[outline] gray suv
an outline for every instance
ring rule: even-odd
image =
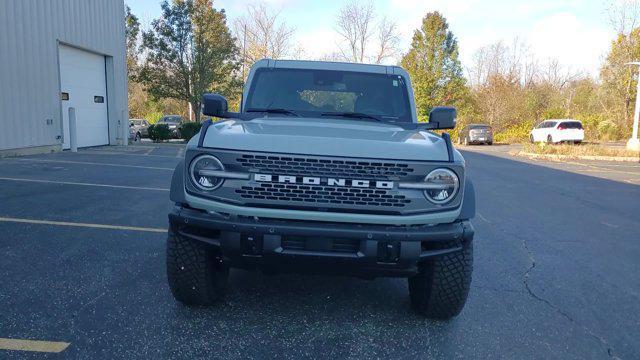
[[[483,124],[471,124],[466,126],[459,132],[458,139],[458,144],[468,145],[473,144],[483,144],[492,145],[494,140],[493,137],[493,130],[491,126]]]
[[[134,141],[138,141],[144,137],[148,137],[148,130],[149,124],[147,120],[143,119],[130,119],[130,132],[132,135]]]
[[[455,128],[456,109],[444,107],[432,109],[429,123],[418,123],[409,74],[400,67],[341,63],[270,60],[258,61],[252,68],[245,86],[239,113],[229,112],[226,100],[221,95],[209,94],[203,97],[203,114],[226,120],[217,122],[205,121],[199,134],[189,141],[183,161],[175,168],[169,196],[175,205],[169,215],[169,232],[167,244],[167,272],[170,289],[177,300],[187,305],[211,305],[225,295],[230,268],[255,269],[267,273],[294,272],[356,276],[369,279],[377,277],[407,277],[411,302],[416,311],[430,318],[445,319],[455,316],[462,310],[468,295],[472,273],[474,229],[470,221],[475,215],[475,191],[466,173],[464,159],[453,146],[448,134],[438,135],[430,130]]]
[[[157,124],[165,124],[168,128],[172,137],[175,138],[180,138],[181,133],[180,132],[181,126],[185,119],[178,115],[165,115],[158,120]]]

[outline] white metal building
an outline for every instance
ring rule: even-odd
[[[128,130],[127,74],[126,70],[124,8],[123,0],[0,0],[0,156],[56,151],[69,148],[69,107],[75,108],[77,123],[76,129],[78,146],[83,147],[113,144],[127,144]]]

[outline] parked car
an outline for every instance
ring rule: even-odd
[[[170,131],[173,138],[180,138],[180,132],[181,124],[185,121],[182,117],[178,115],[166,115],[161,118],[156,124],[166,124]]]
[[[471,124],[464,127],[459,133],[458,140],[458,144],[462,144],[466,145],[473,144],[484,144],[493,145],[493,130],[491,126],[483,124]]]
[[[139,141],[140,139],[144,137],[148,137],[148,130],[149,124],[147,120],[143,119],[130,119],[130,126],[133,131],[135,141]]]
[[[131,122],[129,129],[129,141],[130,143],[140,141],[140,136],[139,134],[132,123]]]
[[[584,131],[582,123],[577,120],[568,119],[564,120],[547,120],[540,123],[530,133],[530,140],[532,143],[537,142],[546,142],[552,144],[566,142],[571,142],[578,144],[584,140]]]

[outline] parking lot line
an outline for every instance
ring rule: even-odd
[[[37,159],[23,158],[21,159],[10,159],[5,161],[35,162],[52,163],[64,163],[73,164],[90,165],[105,166],[120,167],[135,168],[156,170],[160,170],[173,171],[173,168],[159,167],[142,166],[136,165],[116,164],[110,163],[86,162],[81,161],[59,160],[41,159]]]
[[[62,181],[44,180],[32,179],[18,178],[0,177],[0,180],[9,181],[23,182],[46,183],[55,184],[70,185],[83,186],[100,187],[115,188],[126,189],[139,190],[160,191],[167,192],[170,190],[165,188],[144,187],[117,185],[100,184],[90,183],[70,182]]]
[[[161,155],[155,155],[149,154],[149,155],[142,153],[128,153],[120,152],[98,151],[88,151],[83,151],[78,153],[84,154],[109,155],[113,155],[132,156],[153,157],[166,158],[170,158],[175,159],[175,156]]]
[[[0,338],[0,350],[24,351],[37,352],[55,353],[59,353],[65,350],[71,343],[63,342],[37,341],[33,340],[12,339],[6,338]]]
[[[581,166],[602,172],[624,174],[637,175],[637,173],[635,172],[624,171],[609,169],[598,166],[572,161],[563,161],[561,160],[557,162],[567,164]],[[601,166],[605,166],[607,165],[603,165]]]
[[[476,213],[480,219],[481,219],[486,222],[486,223],[491,224],[491,222],[483,216],[480,212],[476,212]]]
[[[0,222],[20,223],[40,225],[46,225],[59,226],[74,227],[91,228],[98,229],[121,230],[135,231],[157,233],[166,233],[168,230],[161,228],[153,228],[129,226],[111,225],[105,224],[83,223],[57,221],[43,220],[20,218],[4,217],[0,217]]]

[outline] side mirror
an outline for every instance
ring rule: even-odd
[[[225,117],[225,115],[228,111],[228,103],[226,99],[222,96],[218,94],[204,94],[202,102],[203,106],[202,113],[205,115],[215,117]]]
[[[434,129],[453,129],[456,125],[456,121],[457,113],[455,107],[436,107],[431,110],[429,117],[429,123],[434,124]]]

